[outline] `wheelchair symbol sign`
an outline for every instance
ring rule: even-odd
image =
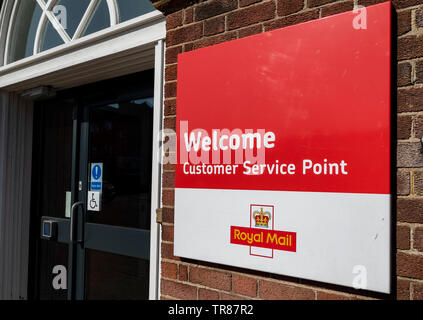
[[[100,196],[100,192],[93,191],[89,191],[88,193],[87,202],[87,211],[100,211],[100,200],[101,202]]]

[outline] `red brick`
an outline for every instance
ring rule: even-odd
[[[174,251],[174,248],[173,243],[166,243],[162,242],[161,245],[161,254],[162,258],[168,259],[171,260],[180,261],[180,258],[173,255]]]
[[[175,178],[175,173],[173,172],[164,172],[162,175],[163,182],[162,184],[164,188],[174,188]]]
[[[397,252],[397,257],[396,261],[397,265],[397,275],[400,276],[416,279],[423,279],[423,255],[410,254],[402,252]]]
[[[348,1],[337,3],[323,7],[321,13],[322,17],[330,16],[332,15],[341,13],[353,10],[354,6],[353,1],[349,0],[351,1]]]
[[[397,102],[398,112],[408,112],[423,111],[423,98],[422,100],[423,92],[423,88],[399,88],[398,93]]]
[[[174,238],[174,227],[172,226],[166,225],[162,225],[162,240],[164,241],[173,242]]]
[[[413,294],[413,300],[423,300],[423,283],[412,282]]]
[[[243,276],[239,275],[233,275],[233,290],[235,293],[244,295],[252,297],[256,297],[257,295],[257,280],[253,278]]]
[[[194,45],[191,41],[191,43],[188,43],[184,44],[184,52],[188,52],[194,50]]]
[[[404,11],[397,13],[397,33],[398,35],[402,35],[407,33],[411,31],[411,10],[407,10],[405,11]]]
[[[418,8],[415,12],[416,18],[416,22],[415,20],[416,25],[418,28],[422,28],[423,26],[423,8]]]
[[[400,86],[407,86],[411,85],[412,81],[411,78],[412,68],[410,63],[399,63],[397,67],[397,85]]]
[[[396,243],[397,249],[408,250],[410,249],[410,228],[407,226],[402,225],[396,227]]]
[[[166,17],[166,29],[168,30],[173,29],[177,27],[182,26],[183,22],[183,12],[182,10],[171,14]]]
[[[248,6],[252,4],[259,3],[257,2],[261,2],[264,0],[239,0],[240,7],[243,7]]]
[[[283,16],[295,13],[303,9],[304,7],[304,0],[292,0],[288,1],[284,0],[278,0],[277,3],[277,11],[279,16]]]
[[[211,1],[208,1],[203,4],[198,5],[195,9],[195,20],[198,21],[210,18],[235,9],[237,8],[237,1],[231,0],[215,0]]]
[[[202,288],[200,288],[198,294],[198,299],[201,300],[218,300],[219,298],[219,292],[206,289]]]
[[[392,0],[392,2],[395,8],[397,9],[401,9],[418,5],[423,4],[423,0]],[[385,2],[385,0],[379,0],[379,2]]]
[[[176,115],[176,99],[169,99],[164,101],[164,115],[167,116]]]
[[[163,222],[170,223],[174,223],[174,209],[172,208],[162,208]]]
[[[176,148],[176,134],[171,134],[173,135],[167,135],[165,138],[165,143],[168,143],[168,145],[163,145],[163,150],[162,167],[163,171],[175,171],[175,165],[177,156],[175,152],[170,151]],[[172,206],[169,204],[163,204],[166,206]],[[170,138],[172,138],[172,141],[169,141]]]
[[[397,279],[397,299],[400,300],[410,300],[410,281],[401,279]]]
[[[162,191],[162,201],[164,206],[174,206],[174,198],[175,196],[173,188],[172,190],[167,189]]]
[[[417,64],[416,65],[415,69],[416,77],[415,82],[419,84],[423,83],[423,61],[419,61],[415,63]]]
[[[366,7],[372,5],[384,2],[386,2],[386,0],[358,0],[358,5],[361,5]]]
[[[307,0],[307,3],[309,8],[323,5],[330,3],[332,3],[336,1],[337,0]]]
[[[401,222],[416,223],[423,223],[423,199],[407,198],[398,198],[397,201],[397,220]]]
[[[418,250],[419,251],[423,252],[423,226],[421,227],[416,227],[413,232],[413,248]]]
[[[266,21],[275,17],[275,3],[272,1],[268,1],[258,5],[244,8],[233,12],[229,13],[227,19],[227,24],[228,30],[232,30],[237,28],[241,28],[246,26],[260,22]]]
[[[399,37],[397,41],[398,53],[398,60],[402,60],[418,58],[423,56],[423,36],[421,35],[418,36],[412,35],[408,36],[405,36],[400,38]]]
[[[194,48],[197,49],[209,46],[214,45],[232,40],[233,40],[237,38],[236,32],[232,32],[230,33],[226,33],[219,35],[208,37],[200,40],[194,43]]]
[[[175,282],[170,280],[162,279],[161,282],[161,294],[181,299],[186,300],[196,300],[197,298],[197,288],[193,286],[187,284]]]
[[[168,64],[172,64],[177,62],[177,58],[178,54],[182,53],[182,46],[176,46],[178,47],[174,47],[166,49],[166,54],[165,63]]]
[[[172,81],[177,79],[177,65],[175,64],[173,65],[167,66],[165,69],[165,81]]]
[[[180,264],[179,267],[179,280],[184,281],[188,281],[188,267],[185,265]]]
[[[163,164],[162,169],[165,171],[175,171],[175,164],[169,162],[167,163],[163,162]],[[169,152],[166,151],[166,159],[165,156],[163,161],[166,161],[174,156],[176,159],[176,154],[172,152],[173,153]],[[168,135],[165,139],[165,142],[168,142],[169,137]],[[176,134],[174,135],[171,136],[176,139]],[[170,204],[167,206],[171,206]],[[166,205],[168,204],[163,204]],[[166,191],[168,191],[167,189]]]
[[[350,297],[349,297],[345,295],[340,295],[340,294],[317,291],[317,300],[350,300]]]
[[[411,135],[412,121],[412,116],[408,115],[398,115],[397,120],[397,139],[409,139]]]
[[[193,22],[194,16],[193,18],[193,13],[194,9],[192,7],[190,8],[186,8],[184,12],[184,24],[188,24]]]
[[[204,34],[205,36],[209,36],[221,33],[225,31],[225,18],[224,16],[221,16],[210,19],[204,21]]]
[[[410,173],[407,171],[398,171],[397,174],[397,194],[405,196],[410,194]]]
[[[162,277],[173,279],[177,279],[177,271],[178,267],[177,264],[168,262],[162,262],[161,265],[161,269]]]
[[[165,99],[172,98],[176,97],[177,93],[177,82],[175,81],[173,82],[169,82],[165,83]]]
[[[221,295],[221,300],[247,300],[248,298],[243,297],[232,294],[222,292]]]
[[[248,36],[249,36],[260,33],[262,32],[263,28],[261,24],[257,25],[256,25],[244,28],[239,30],[238,33],[238,38],[242,38]]]
[[[411,167],[423,167],[422,147],[420,142],[412,142],[410,143],[398,143],[397,148],[397,166],[406,168]]]
[[[189,267],[189,278],[190,282],[200,284],[208,287],[227,291],[231,291],[231,275],[226,272],[216,271],[198,267]]]
[[[415,117],[414,126],[414,137],[421,139],[423,136],[423,116],[419,115],[420,116]]]
[[[163,125],[165,129],[171,129],[175,131],[176,131],[176,118],[175,116],[171,116],[169,117],[165,117],[164,120]]]
[[[198,39],[202,37],[203,33],[203,24],[202,22],[194,24],[191,24],[187,26],[172,30],[171,30],[167,32],[166,41],[168,46],[172,46],[187,42],[193,41]]]
[[[315,294],[313,290],[307,288],[297,287],[287,285],[274,282],[267,281],[261,280],[259,286],[259,297],[263,299],[270,300],[315,300]]]
[[[265,23],[264,26],[265,31],[268,31],[273,30],[278,28],[282,28],[288,26],[316,19],[320,18],[319,17],[319,11],[320,10],[316,9],[315,10],[311,10],[306,12],[302,12],[278,19]]]
[[[419,171],[415,171],[413,172],[414,194],[421,196],[423,195],[423,172]]]

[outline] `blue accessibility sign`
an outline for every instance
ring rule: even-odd
[[[103,164],[101,163],[92,163],[91,166],[91,170],[90,189],[92,191],[102,191],[102,184],[103,168]]]

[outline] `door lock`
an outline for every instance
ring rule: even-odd
[[[53,240],[56,238],[57,232],[57,222],[53,220],[44,220],[42,223],[42,235],[41,233],[42,238],[46,239],[47,240]]]

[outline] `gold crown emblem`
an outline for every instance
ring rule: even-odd
[[[255,220],[255,226],[258,227],[264,227],[268,228],[269,222],[269,221],[271,218],[271,214],[268,212],[263,212],[263,208],[262,207],[260,211],[254,211],[253,215]]]

